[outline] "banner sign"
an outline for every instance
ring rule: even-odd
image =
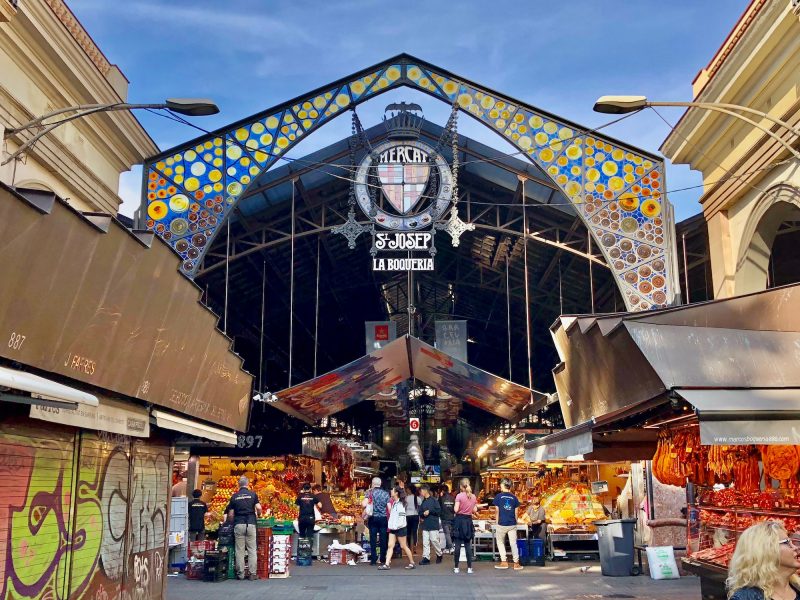
[[[429,232],[409,232],[405,233],[376,233],[372,261],[373,271],[434,271],[434,261],[431,250],[435,250],[433,246],[433,234]],[[416,251],[426,251],[432,256],[423,258],[414,258],[410,253]],[[380,254],[390,252],[396,253],[390,257]],[[400,252],[404,254],[396,254]]]
[[[366,331],[366,355],[387,345],[396,339],[396,322],[390,321],[369,321],[365,323]]]
[[[115,401],[100,397],[98,406],[79,405],[76,409],[72,410],[36,405],[32,405],[30,411],[30,417],[50,422],[76,427],[134,437],[149,438],[150,430],[149,413],[147,409],[134,405]]]
[[[464,362],[468,362],[467,355],[467,320],[451,320],[447,321],[435,321],[435,347],[439,350],[446,353],[455,358]]]

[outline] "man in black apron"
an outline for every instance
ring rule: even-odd
[[[256,493],[248,489],[249,480],[242,476],[239,480],[239,491],[231,497],[227,510],[229,517],[234,524],[236,573],[239,580],[244,579],[245,565],[245,548],[247,553],[249,576],[250,580],[257,580],[256,518],[261,514],[262,509]]]

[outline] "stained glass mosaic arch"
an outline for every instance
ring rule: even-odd
[[[602,136],[407,55],[402,55],[151,158],[146,163],[140,225],[155,232],[181,256],[183,272],[193,277],[211,241],[249,185],[299,141],[349,108],[399,85],[418,89],[459,108],[503,136],[549,175],[576,208],[611,268],[629,310],[644,310],[673,304],[677,289],[674,253],[674,224],[672,210],[664,193],[664,165],[661,159]]]

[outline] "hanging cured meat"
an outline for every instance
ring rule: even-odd
[[[746,458],[738,461],[734,467],[733,473],[736,489],[748,493],[760,491],[761,474],[759,468],[759,461],[758,454],[753,451],[749,451]]]
[[[764,470],[767,476],[782,482],[782,485],[787,485],[790,480],[795,478],[800,468],[800,457],[798,454],[796,446],[780,445],[769,445],[760,447],[764,466]]]

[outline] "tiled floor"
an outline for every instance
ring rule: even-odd
[[[634,598],[640,600],[694,600],[700,598],[699,580],[693,577],[670,581],[653,581],[647,576],[617,578],[603,577],[596,563],[550,563],[545,567],[527,567],[521,572],[495,570],[492,562],[477,562],[474,575],[468,575],[464,567],[459,575],[452,573],[452,562],[448,560],[441,565],[419,566],[413,571],[403,570],[404,562],[396,561],[390,571],[379,571],[365,563],[354,566],[333,566],[317,562],[311,567],[292,567],[291,578],[256,581],[230,581],[215,583],[188,581],[182,576],[168,578],[167,600],[219,600],[226,597],[238,600],[260,600],[264,598],[333,599],[361,600],[367,598],[399,599],[407,598],[416,600],[534,598],[558,600],[605,600]],[[580,570],[590,565],[586,574]]]

